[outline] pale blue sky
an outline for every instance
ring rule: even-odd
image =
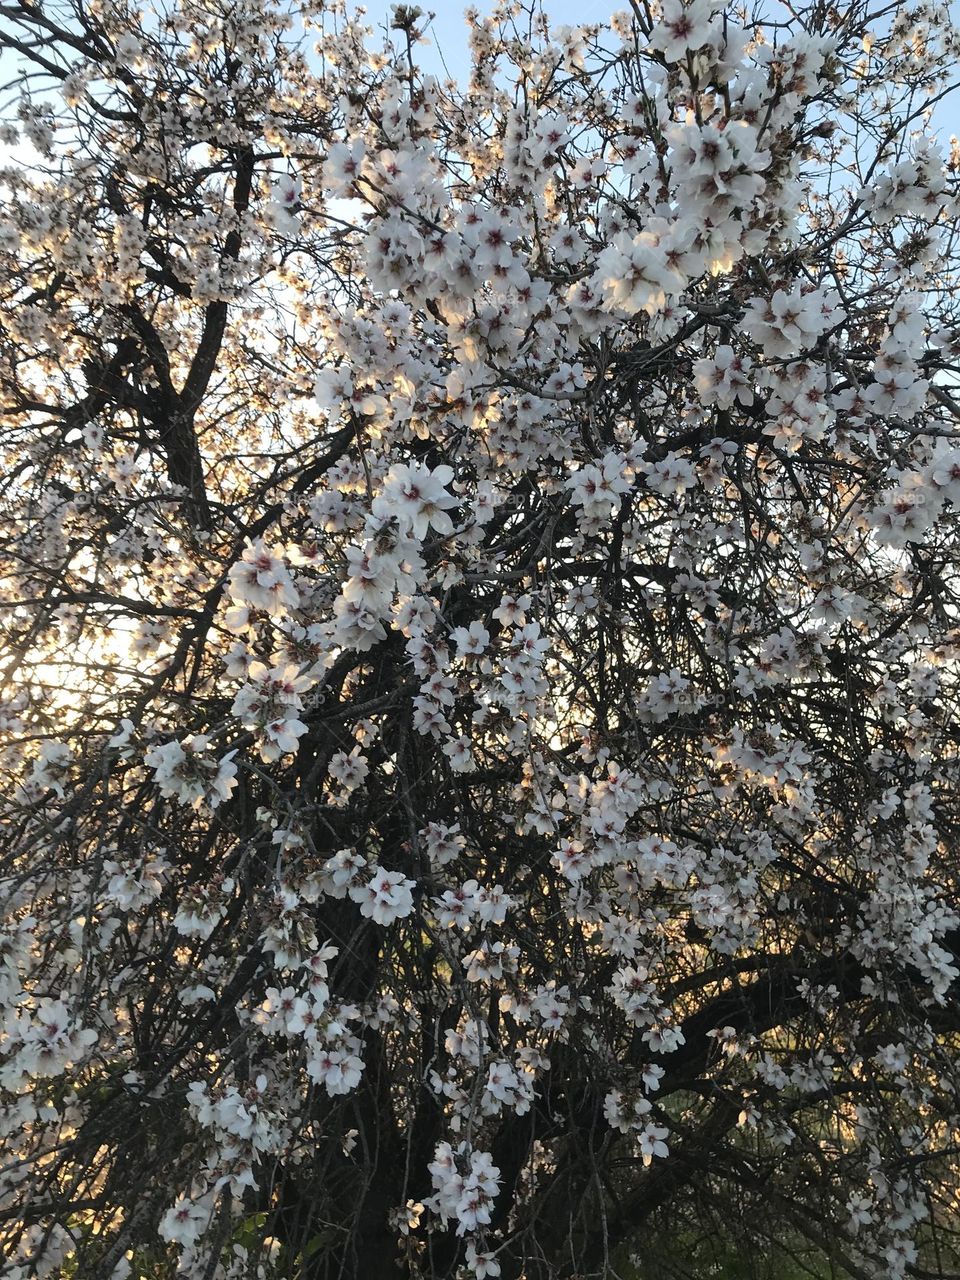
[[[442,76],[444,64],[449,73],[459,79],[463,76],[468,65],[467,52],[467,29],[463,17],[464,10],[468,7],[467,0],[418,0],[420,8],[435,15],[429,34],[432,44],[430,48],[421,47],[418,51],[420,62],[425,69]],[[626,0],[545,0],[544,7],[553,24],[581,24],[593,21],[606,21],[613,12],[629,7]],[[940,134],[945,140],[951,133],[960,135],[960,68],[955,68],[956,89],[938,108],[937,119]],[[394,0],[363,0],[368,22],[373,26],[388,25]],[[949,8],[956,26],[960,29],[960,0],[950,0]],[[492,5],[484,0],[472,0],[480,12],[489,12]]]
[[[442,76],[445,70],[460,80],[464,77],[468,65],[467,48],[467,28],[463,16],[467,0],[420,0],[420,8],[435,15],[429,33],[431,46],[418,49],[419,63],[427,70]],[[544,6],[554,24],[567,23],[573,24],[607,20],[612,12],[627,7],[627,0],[544,0]],[[944,142],[951,133],[960,135],[960,68],[954,68],[955,90],[938,108],[937,121],[939,135]],[[391,0],[366,0],[367,21],[374,26],[388,26],[392,7]],[[0,48],[0,85],[12,78],[16,69],[16,56]],[[949,6],[956,26],[960,29],[960,0],[950,0]],[[492,0],[475,0],[476,7],[482,12],[489,12]],[[8,95],[0,91],[3,106],[8,106]]]

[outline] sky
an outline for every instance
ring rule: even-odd
[[[425,70],[437,75],[450,74],[459,79],[464,77],[468,66],[466,25],[463,16],[469,0],[419,0],[419,8],[435,14],[428,34],[432,46],[418,49],[420,63]],[[544,7],[554,25],[566,23],[573,25],[607,20],[611,13],[627,7],[627,0],[544,0]],[[960,135],[960,68],[954,68],[955,91],[939,106],[936,119],[939,133],[944,141],[952,134]],[[388,25],[394,0],[364,0],[368,23],[373,26]],[[949,7],[955,26],[960,30],[960,0],[950,0]],[[492,6],[484,0],[472,0],[478,10],[488,13]]]
[[[449,74],[462,81],[468,70],[467,28],[463,15],[468,0],[419,0],[422,10],[435,14],[428,33],[430,44],[418,48],[418,59],[423,69],[439,76]],[[544,0],[544,6],[553,24],[580,24],[592,21],[606,21],[612,12],[627,7],[627,0]],[[955,91],[938,107],[936,119],[937,131],[944,144],[951,134],[960,135],[960,67],[954,69]],[[373,26],[389,26],[393,0],[365,0],[366,20]],[[0,87],[14,75],[15,59],[8,51],[0,50]],[[950,0],[949,7],[956,25],[960,30],[960,0]],[[480,12],[489,12],[492,0],[473,0]],[[0,88],[0,108],[6,106],[7,95]]]
[[[430,33],[435,48],[442,50],[451,73],[455,75],[467,67],[467,28],[463,16],[469,0],[419,0],[419,8],[435,14]],[[628,7],[628,0],[545,0],[544,7],[553,24],[579,24],[607,20],[611,13]],[[369,22],[373,25],[389,21],[389,13],[395,0],[362,0]],[[474,0],[475,8],[488,13],[492,5],[481,0]]]

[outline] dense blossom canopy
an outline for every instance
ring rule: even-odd
[[[2,0],[0,38],[20,68],[6,92],[0,219],[0,876],[0,1230],[6,1278],[308,1280],[467,1276],[533,1280],[621,1274],[638,1242],[719,1216],[747,1241],[810,1242],[856,1278],[955,1272],[960,1098],[960,759],[958,154],[937,131],[935,106],[960,50],[944,4],[631,0],[605,23],[551,27],[538,6],[503,0],[492,15],[468,14],[471,65],[460,87],[418,65],[428,16],[403,5],[379,32],[334,0]]]

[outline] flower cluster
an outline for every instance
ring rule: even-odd
[[[494,1166],[489,1153],[473,1149],[468,1141],[463,1141],[455,1148],[445,1142],[438,1145],[429,1168],[435,1194],[425,1203],[445,1221],[452,1219],[456,1221],[458,1236],[489,1223],[492,1207],[500,1181],[500,1170]]]
[[[230,751],[218,759],[210,754],[211,739],[205,735],[191,735],[179,742],[173,741],[150,748],[144,755],[144,763],[154,770],[154,779],[162,795],[174,798],[197,809],[204,802],[213,810],[229,798],[236,784],[237,767],[233,762],[236,752]]]
[[[300,737],[307,732],[307,724],[298,718],[303,706],[301,695],[312,687],[313,680],[292,664],[268,668],[263,662],[253,662],[247,672],[248,679],[234,699],[231,712],[247,727],[258,732],[260,756],[266,762],[276,761],[282,755],[295,751]]]

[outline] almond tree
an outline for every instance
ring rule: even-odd
[[[684,1276],[694,1232],[733,1222],[744,1246],[819,1248],[837,1275],[892,1278],[955,1273],[960,1095],[958,375],[958,148],[945,152],[935,113],[959,50],[945,4],[631,2],[604,24],[552,27],[537,5],[502,1],[491,16],[467,15],[472,67],[461,87],[418,65],[429,16],[404,5],[379,32],[334,1],[0,0],[0,39],[8,52],[0,222],[1,666],[0,1225],[7,1277],[313,1280],[471,1276],[539,1280],[632,1275],[630,1254]]]

